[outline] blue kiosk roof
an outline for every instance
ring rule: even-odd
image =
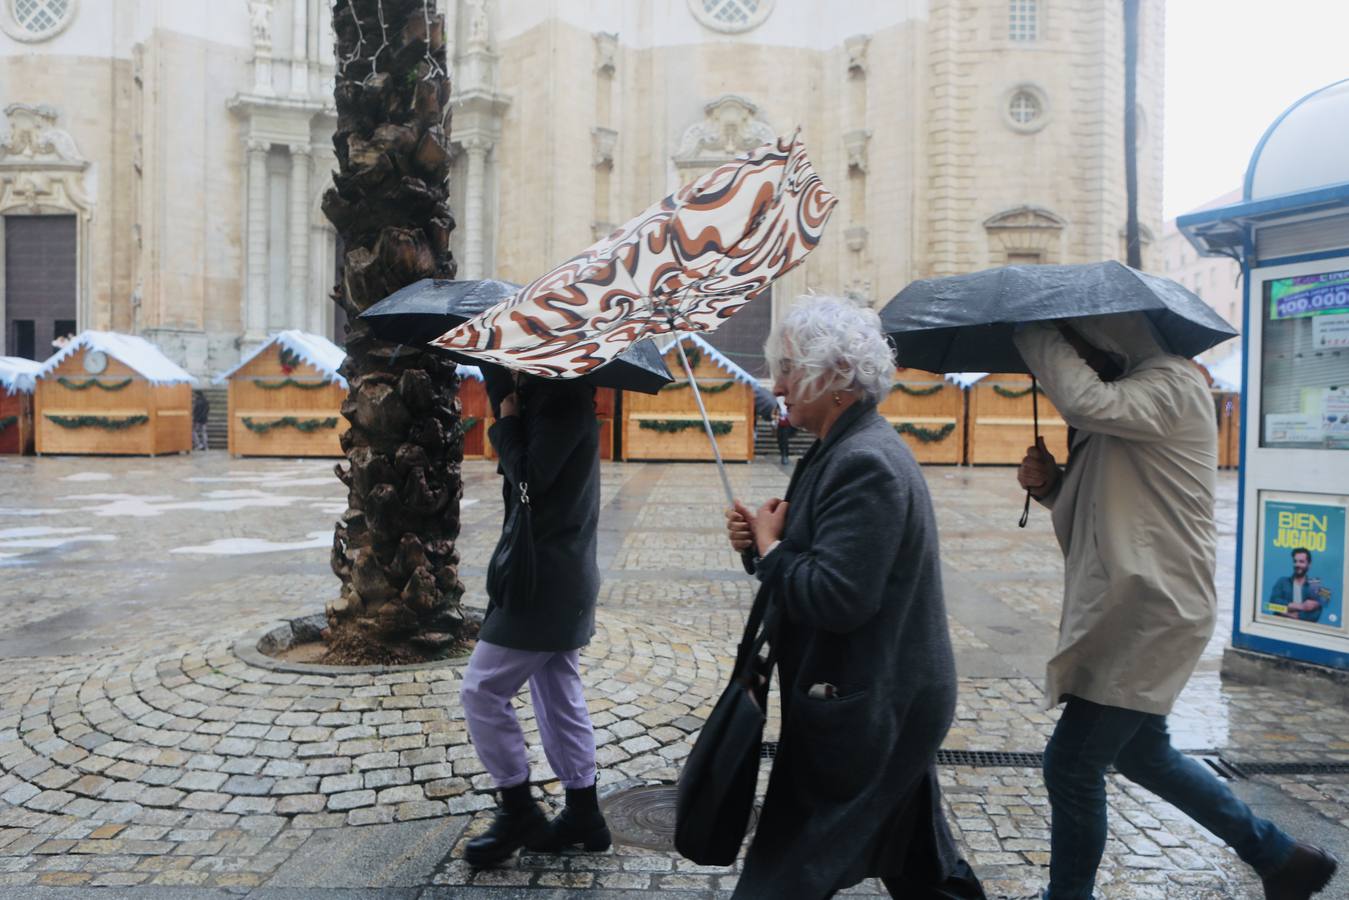
[[[1242,202],[1179,216],[1176,226],[1202,255],[1242,256],[1250,227],[1324,209],[1349,206],[1349,155],[1343,151],[1349,143],[1349,78],[1315,90],[1289,107],[1271,124],[1254,150],[1244,179]]]

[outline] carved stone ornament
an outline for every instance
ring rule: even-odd
[[[727,94],[712,101],[704,107],[704,119],[685,130],[673,155],[676,165],[682,168],[698,168],[720,163],[777,138],[776,131],[766,122],[756,117],[759,107],[743,97]]]
[[[865,76],[867,68],[867,53],[870,37],[866,35],[856,35],[845,40],[845,50],[847,54],[847,71],[850,76]]]
[[[36,214],[45,211],[72,211],[88,216],[90,204],[84,190],[84,174],[90,164],[80,153],[72,136],[56,126],[60,112],[52,106],[16,103],[5,107],[4,133],[0,133],[0,212],[18,209]]]
[[[983,224],[989,237],[990,246],[995,255],[1036,254],[1042,263],[1056,263],[1060,261],[1060,245],[1067,220],[1047,209],[1026,205],[1006,210],[987,219]]]
[[[845,296],[857,303],[867,306],[871,306],[872,285],[869,279],[858,276],[851,279],[847,284],[844,290]]]
[[[596,54],[595,69],[598,74],[612,76],[616,70],[616,61],[618,45],[618,37],[617,33],[597,32],[593,36],[596,47]]]
[[[272,45],[271,30],[272,0],[248,0],[250,25],[255,49],[270,51]]]
[[[867,147],[871,132],[865,129],[855,129],[844,134],[843,138],[847,155],[849,170],[865,174],[867,170]]]
[[[990,231],[1003,230],[1035,230],[1039,229],[1062,230],[1067,224],[1065,219],[1046,209],[1032,206],[1021,206],[1006,210],[991,217],[983,223],[984,228]]]
[[[467,14],[467,43],[470,49],[487,49],[490,45],[490,19],[488,9],[488,0],[466,0]]]
[[[592,128],[593,165],[598,168],[611,168],[614,160],[614,150],[618,134],[617,130],[597,126]]]
[[[868,235],[868,229],[864,226],[851,226],[845,230],[845,237],[846,245],[851,252],[860,252],[865,248]]]

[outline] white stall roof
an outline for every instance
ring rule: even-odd
[[[284,330],[272,336],[234,367],[212,380],[217,384],[222,384],[231,376],[273,345],[278,344],[296,354],[301,360],[317,369],[344,389],[348,389],[348,381],[338,372],[346,357],[345,351],[326,338],[321,336],[296,330]]]
[[[32,393],[35,388],[35,379],[41,368],[41,363],[21,357],[0,357],[0,388],[4,389],[7,394],[24,393]]]
[[[102,352],[134,370],[153,384],[196,384],[197,380],[167,357],[153,344],[141,337],[113,332],[85,331],[69,341],[60,351],[42,363],[37,378],[46,378],[65,360],[81,350],[96,350]]]

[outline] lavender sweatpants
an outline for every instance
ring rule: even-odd
[[[518,785],[528,780],[529,768],[524,736],[512,705],[513,698],[528,680],[533,708],[546,758],[566,789],[589,788],[596,780],[595,746],[594,735],[579,672],[579,650],[563,652],[537,652],[507,648],[480,640],[471,654],[460,693],[470,736],[479,758],[499,789]]]

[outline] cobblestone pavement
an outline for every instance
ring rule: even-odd
[[[469,744],[457,700],[456,666],[380,674],[302,675],[254,667],[233,650],[278,620],[319,611],[336,588],[326,564],[332,521],[345,507],[330,461],[244,460],[208,453],[163,459],[0,458],[0,758],[0,896],[65,896],[60,888],[115,887],[114,896],[423,896],[723,896],[734,886],[736,870],[697,867],[671,853],[622,845],[602,856],[523,856],[501,869],[475,873],[461,862],[462,844],[489,823],[490,785]],[[719,481],[709,465],[607,464],[603,470],[602,592],[597,635],[583,656],[605,792],[672,781],[723,682],[754,589],[721,538]],[[962,674],[957,719],[945,746],[954,750],[1039,751],[1055,715],[1041,708],[1038,684],[1057,624],[1061,567],[1045,513],[1016,529],[1020,501],[1010,469],[927,469],[940,517],[953,636]],[[1349,711],[1264,689],[1222,684],[1216,666],[1227,628],[1223,624],[1172,720],[1178,744],[1237,760],[1349,760]],[[1107,898],[1258,897],[1258,884],[1234,856],[1169,806],[1121,779],[1111,778],[1111,837],[1097,892]],[[1047,857],[1047,805],[1035,769],[955,766],[941,770],[953,824],[969,858],[994,896],[1029,896],[1042,884]],[[482,605],[483,567],[500,523],[499,487],[489,463],[467,463],[461,548],[468,603]],[[1321,775],[1253,779],[1247,785],[1302,815],[1323,835],[1349,835],[1349,777]],[[784,490],[787,470],[757,462],[731,469],[737,494],[756,501]],[[1224,542],[1222,598],[1230,600],[1234,476],[1224,475],[1220,513]],[[555,805],[559,789],[539,754],[534,775]],[[527,698],[520,705],[527,732],[535,731]],[[851,894],[877,894],[870,882]]]

